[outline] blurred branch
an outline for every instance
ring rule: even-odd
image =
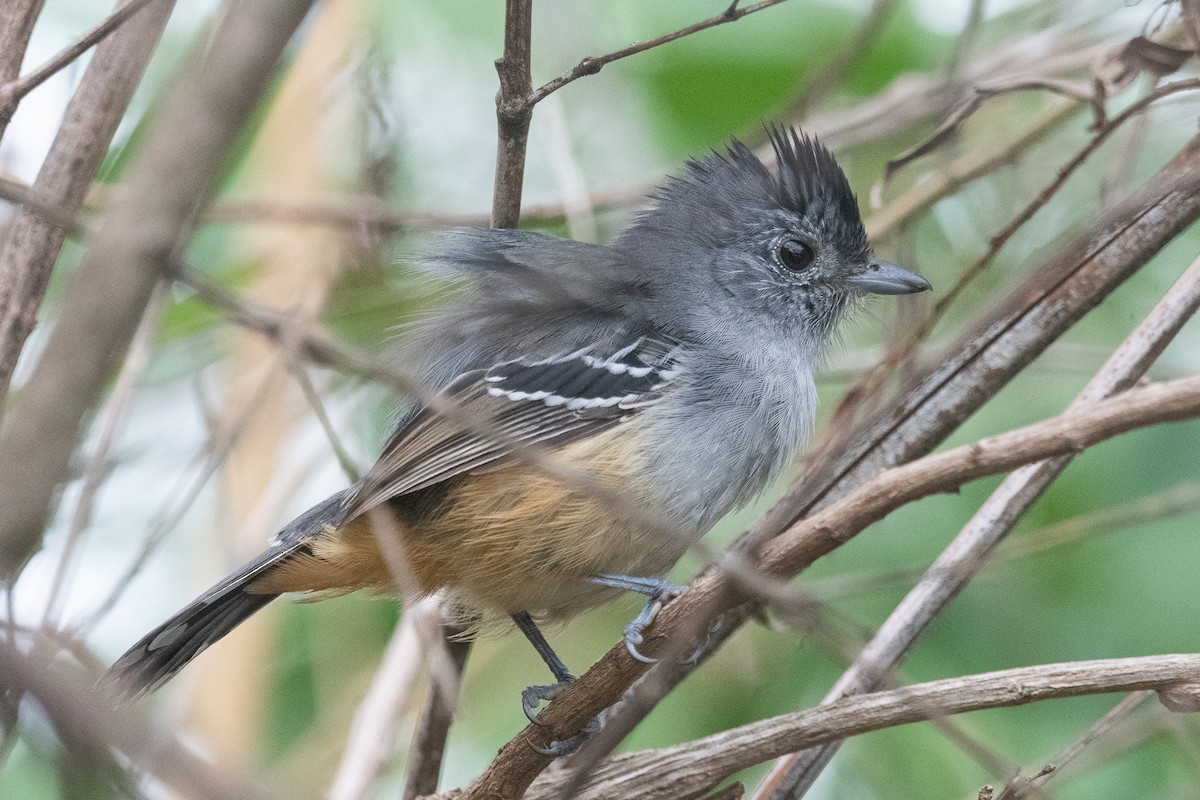
[[[328,793],[329,800],[359,800],[368,796],[391,755],[397,733],[396,729],[401,715],[411,703],[418,677],[426,666],[433,641],[440,637],[440,609],[437,599],[430,598],[408,606],[394,632],[369,689],[357,709],[337,772]]]
[[[317,203],[283,203],[260,200],[218,200],[205,210],[203,221],[207,224],[277,223],[291,225],[317,225],[400,232],[489,224],[488,212],[438,212],[397,210],[375,197],[353,197],[341,202]],[[946,113],[955,95],[945,91],[943,82],[934,75],[905,75],[866,102],[807,119],[803,126],[829,146],[838,150],[895,135],[931,117]],[[1080,69],[1100,50],[1095,46],[1082,46],[1070,36],[1041,34],[1013,43],[971,65],[972,74],[1015,74],[1033,68],[1050,72]],[[14,180],[0,177],[0,197],[72,230],[72,235],[82,235],[73,215],[35,196],[28,187]],[[593,194],[590,199],[596,211],[620,210],[642,202],[653,187],[647,183]],[[550,223],[561,221],[568,213],[563,204],[551,203],[524,208],[522,215],[524,221]],[[103,208],[110,204],[110,187],[94,184],[89,194],[88,205]],[[773,157],[770,151],[757,154],[764,159]],[[1014,64],[1018,54],[1029,60]]]
[[[907,655],[919,637],[983,566],[990,554],[1073,459],[1073,453],[1020,468],[1001,484],[927,570],[924,576],[892,612],[876,634],[822,701],[827,704],[847,695],[871,691]],[[1200,259],[1196,260],[1087,384],[1068,410],[1080,410],[1127,390],[1138,381],[1200,306]],[[778,763],[756,792],[757,797],[776,799],[802,797],[837,750],[836,743],[792,756]]]
[[[128,0],[108,17],[86,34],[78,41],[61,51],[40,67],[25,76],[0,84],[0,119],[10,119],[21,99],[74,61],[117,29],[152,0]]]
[[[68,105],[61,124],[30,193],[71,219],[77,214],[173,9],[174,0],[162,0],[114,33],[98,47]],[[0,409],[3,405],[19,355],[34,326],[51,273],[68,231],[27,209],[15,218],[0,256]]]
[[[898,0],[875,0],[854,33],[804,86],[790,105],[787,112],[789,116],[805,117],[811,108],[823,100],[837,85],[845,80],[855,65],[859,63],[869,51],[894,13],[899,4]]]
[[[1070,176],[1117,130],[1126,122],[1142,113],[1157,101],[1176,93],[1200,89],[1200,78],[1181,80],[1163,85],[1139,99],[1098,128],[1089,142],[1071,159],[1059,169],[1054,179],[1017,215],[1000,231],[991,238],[987,252],[961,276],[951,289],[936,302],[928,327],[932,325],[969,284],[992,262],[1000,250],[1024,224],[1054,196]]]
[[[48,629],[56,627],[60,604],[64,600],[69,584],[68,575],[78,547],[91,522],[96,499],[102,485],[109,473],[109,462],[113,447],[132,410],[135,388],[150,360],[150,354],[168,290],[166,282],[160,282],[132,340],[128,355],[117,376],[114,386],[99,415],[98,429],[92,451],[82,469],[82,483],[66,536],[66,541],[60,554],[43,612],[42,627]]]
[[[952,194],[972,181],[985,176],[1014,161],[1029,148],[1042,141],[1080,108],[1079,102],[1060,101],[1053,104],[1029,126],[1013,135],[1000,146],[988,152],[976,147],[950,162],[933,174],[925,176],[906,191],[884,205],[867,219],[865,223],[870,241],[876,244],[896,234],[905,224],[928,211],[940,200]]]
[[[1177,686],[1194,686],[1200,671],[1200,655],[1181,654],[1047,664],[929,682],[846,699],[833,704],[761,720],[689,742],[660,749],[620,755],[603,765],[577,794],[570,795],[575,800],[596,800],[617,796],[631,800],[690,800],[710,790],[731,774],[790,751],[892,727],[967,712],[1024,705],[1035,702],[1105,693],[1150,690],[1168,691]],[[537,782],[527,797],[538,800],[561,797],[561,788],[571,773],[556,772]]]
[[[94,682],[95,675],[64,668],[61,662],[23,653],[11,639],[0,635],[0,694],[11,692],[30,695],[57,730],[71,732],[71,746],[83,749],[82,755],[107,752],[109,748],[115,748],[126,755],[135,767],[162,783],[195,800],[252,800],[268,797],[257,788],[231,778],[227,770],[218,771],[194,755],[166,731],[151,728],[126,707],[119,707],[115,699]],[[34,643],[33,652],[42,652]]]
[[[913,327],[904,339],[895,346],[887,358],[861,380],[859,384],[847,394],[842,404],[835,412],[835,416],[842,417],[859,398],[874,395],[881,389],[888,375],[898,366],[911,360],[920,344],[932,331],[951,305],[971,283],[991,265],[1002,248],[1024,225],[1056,195],[1066,182],[1091,155],[1122,125],[1148,109],[1155,102],[1175,93],[1200,89],[1200,77],[1173,82],[1158,88],[1133,103],[1118,115],[1101,124],[1093,136],[1067,163],[1060,167],[1053,179],[998,232],[990,239],[988,249],[978,260],[962,273],[952,287],[935,302],[932,310],[921,323]]]
[[[1087,748],[1118,724],[1123,721],[1152,695],[1152,691],[1145,690],[1129,694],[1092,725],[1080,736],[1053,758],[1047,762],[1047,766],[1032,776],[1016,775],[1008,781],[1000,793],[996,796],[996,800],[1016,800],[1031,793],[1062,772],[1063,768],[1075,760]]]
[[[349,453],[328,414],[320,394],[314,386],[305,365],[294,359],[287,359],[286,367],[300,388],[314,416],[317,420],[343,472],[351,483],[357,482],[361,477],[361,471],[356,461]]]
[[[9,580],[38,546],[59,485],[63,483],[84,422],[117,361],[121,358],[168,258],[186,240],[195,212],[211,190],[240,129],[268,84],[283,48],[308,11],[310,0],[281,0],[268,4],[229,3],[202,63],[177,88],[143,146],[126,183],[96,235],[68,293],[46,348],[10,417],[10,423],[0,440],[0,575]],[[133,26],[118,31],[101,46],[110,45]]]
[[[739,0],[734,0],[723,13],[668,34],[600,56],[586,57],[568,72],[534,90],[530,75],[532,0],[506,0],[504,56],[496,62],[501,87],[497,97],[498,145],[491,220],[492,227],[515,228],[519,221],[527,141],[533,107],[553,92],[581,77],[598,73],[606,64],[668,43],[708,28],[734,21],[768,7],[779,4],[785,0],[763,0],[745,8],[739,8]]]
[[[44,4],[44,0],[6,0],[0,7],[0,85],[6,84],[18,78],[33,29]],[[0,109],[8,114],[0,113],[0,140],[2,140],[14,109]]]
[[[409,751],[408,776],[401,800],[410,800],[437,790],[446,743],[457,706],[465,665],[473,642],[461,637],[467,632],[460,627],[442,623],[441,628],[441,665],[435,664],[431,689],[428,693],[424,710]]]
[[[115,580],[108,595],[88,609],[88,614],[73,626],[80,636],[94,630],[115,607],[125,591],[170,533],[178,529],[179,524],[197,500],[208,482],[228,459],[231,452],[254,418],[254,411],[270,389],[271,380],[269,376],[257,384],[254,400],[259,402],[249,404],[235,421],[223,425],[211,417],[206,420],[209,425],[209,435],[204,445],[192,459],[171,491],[165,493],[166,501],[160,511],[155,514],[135,556]],[[189,480],[185,475],[195,469]]]
[[[1000,566],[1076,542],[1089,536],[1120,533],[1129,529],[1200,511],[1200,482],[1185,481],[1161,491],[1140,497],[1128,502],[1072,517],[1043,527],[1024,531],[1017,537],[1007,537],[989,557],[983,572],[993,571]],[[928,571],[926,567],[918,565],[881,572],[866,572],[833,576],[811,580],[806,584],[808,593],[824,602],[843,597],[859,596],[892,585],[910,586]]]
[[[1007,299],[1001,302],[892,404],[848,430],[841,446],[820,451],[780,501],[737,543],[743,552],[751,551],[855,487],[865,485],[885,469],[930,451],[1048,345],[1200,215],[1200,139],[1194,139],[1143,188],[1101,218],[1050,259]],[[572,735],[599,712],[616,702],[645,670],[618,644],[541,714],[544,727],[529,726],[505,747],[470,791],[478,798],[489,791],[520,792],[550,761],[527,746],[529,741],[540,743]],[[650,653],[665,641],[691,641],[682,631],[703,631],[716,614],[723,612],[724,625],[710,636],[703,652],[712,652],[757,609],[709,574],[696,580],[687,594],[668,605],[650,632]],[[661,692],[673,686],[685,669],[664,660],[655,670],[673,672]],[[658,701],[652,696],[635,718]]]
[[[946,71],[947,79],[952,82],[957,79],[966,55],[974,44],[976,40],[984,19],[986,0],[972,0],[961,33],[956,37],[951,55],[947,62]]]

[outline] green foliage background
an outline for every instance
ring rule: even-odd
[[[1105,528],[1070,544],[989,565],[928,632],[902,669],[906,680],[919,681],[1044,662],[1197,650],[1199,514],[1194,507],[1178,515]],[[618,63],[563,90],[557,98],[583,175],[595,191],[647,184],[734,134],[754,139],[855,31],[864,14],[863,4],[796,1]],[[348,143],[348,161],[378,155],[394,163],[383,196],[395,208],[486,213],[494,148],[493,66],[501,47],[502,3],[375,1],[366,3],[368,51],[360,70],[376,75],[374,102],[392,119],[383,129],[362,115],[377,144]],[[251,756],[280,796],[320,797],[340,754],[352,705],[363,693],[400,610],[391,600],[354,596],[314,605],[281,604],[268,671],[271,694],[259,752]],[[194,377],[216,367],[226,351],[221,316],[180,291],[167,306],[137,415],[121,443],[116,473],[99,512],[90,558],[104,566],[128,560],[166,492],[137,492],[138,476],[169,463],[183,465],[196,444]],[[844,666],[843,657],[812,638],[784,628],[751,625],[650,715],[624,745],[628,749],[667,745],[818,702]],[[998,481],[991,479],[901,510],[818,564],[797,583],[829,601],[830,615],[854,637],[869,635]],[[1191,229],[1070,333],[1069,344],[1037,362],[953,437],[959,443],[1060,413],[1103,359],[1200,251],[1200,233]],[[1082,113],[1013,164],[945,199],[882,252],[912,264],[941,289],[985,250],[988,237],[1037,192],[1087,135]],[[1195,484],[1200,425],[1191,422],[1131,434],[1084,452],[1038,504],[1014,539],[1033,542],[1043,527],[1126,504],[1182,484]],[[1200,722],[1150,708],[1113,733],[1053,785],[1059,799],[1194,797],[1200,784]],[[862,736],[849,743],[811,796],[815,798],[964,798],[997,780],[928,724]],[[463,785],[522,726],[518,691],[547,677],[535,654],[514,635],[481,642],[472,655],[443,785]],[[719,10],[720,2],[579,1],[538,5],[534,33],[535,85],[570,67],[581,57],[652,37]],[[376,350],[396,335],[394,327],[438,293],[414,279],[406,262],[424,238],[396,235],[373,244],[372,255],[340,278],[323,319],[338,335]],[[1037,261],[1098,213],[1118,136],[1014,240],[933,335],[934,343],[948,341],[1019,281]],[[190,553],[214,553],[212,499],[192,510],[95,639],[107,659],[224,571],[210,556],[198,564]],[[905,2],[818,112],[859,103],[907,72],[939,70],[953,47],[953,32],[928,27],[929,12]],[[972,715],[960,722],[990,749],[1035,770],[1115,703],[1116,697],[1096,697]],[[324,371],[318,381],[340,431],[363,464],[384,435],[390,398],[379,389]],[[115,181],[137,151],[142,126],[171,75],[208,29],[209,17],[194,11],[167,38],[103,175]],[[30,726],[0,771],[0,798],[61,797],[57,746],[50,731]],[[595,611],[550,636],[567,663],[582,671],[616,641],[638,602],[631,600]],[[965,127],[949,155],[996,143],[1023,127],[1045,99],[1025,96],[998,101]],[[231,290],[243,286],[257,268],[229,244],[232,225],[204,228],[188,256]],[[1174,104],[1157,115],[1132,177],[1143,181],[1194,132],[1195,105]],[[885,161],[932,131],[932,123],[839,154],[864,202]],[[894,307],[879,301],[849,328],[829,364],[885,341],[898,322]],[[1035,4],[989,18],[979,47],[1039,27],[1051,11]],[[288,510],[297,513],[343,481],[319,446],[305,449],[312,475]],[[546,130],[534,121],[527,206],[558,200],[544,157]],[[1151,374],[1177,375],[1200,367],[1200,330],[1190,324]],[[1117,15],[1106,24],[1134,35],[1150,8],[1080,4],[1067,17]],[[771,503],[769,497],[718,526],[709,541],[729,541]],[[612,237],[633,210],[627,207],[598,216],[599,239]],[[79,254],[69,248],[55,277],[47,318]],[[820,381],[826,414],[848,384],[837,376]],[[236,162],[225,179],[225,193],[235,196],[243,176]],[[189,418],[177,437],[164,434],[164,417]],[[345,706],[334,726],[322,710],[333,698]],[[901,189],[937,161],[901,172]],[[675,574],[683,582],[700,566],[688,558]],[[83,586],[72,599],[83,606],[96,587]],[[35,602],[37,567],[22,590]],[[150,703],[169,709],[174,686]],[[566,234],[565,221],[550,221],[547,230]],[[377,796],[395,796],[399,776]],[[87,12],[71,6],[58,19]]]

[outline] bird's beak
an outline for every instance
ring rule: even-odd
[[[865,271],[848,277],[844,280],[854,289],[865,292],[883,295],[896,295],[916,293],[931,290],[932,286],[925,278],[911,271],[889,262],[875,259],[871,259]]]

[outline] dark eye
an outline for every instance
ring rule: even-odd
[[[812,248],[806,243],[800,240],[792,238],[783,240],[779,245],[778,256],[780,262],[786,269],[796,272],[802,271],[811,266],[815,258],[815,254]]]

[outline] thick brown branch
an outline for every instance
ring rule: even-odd
[[[833,704],[770,718],[672,747],[618,756],[598,769],[584,789],[572,797],[581,800],[618,797],[642,800],[688,800],[712,789],[731,774],[787,752],[882,729],[954,714],[1102,693],[1170,689],[1200,681],[1200,655],[1186,654],[1074,662],[1020,668],[930,682],[846,699]],[[528,797],[543,800],[557,797],[564,773],[555,773],[536,783]]]
[[[516,228],[519,221],[528,136],[533,106],[525,101],[532,87],[530,69],[531,46],[532,0],[506,0],[504,55],[495,63],[501,86],[496,98],[498,131],[498,142],[493,195],[492,228]]]
[[[771,573],[795,575],[820,557],[900,506],[934,493],[954,491],[965,483],[1049,457],[1075,454],[1107,438],[1145,425],[1184,420],[1200,415],[1200,375],[1134,389],[1112,398],[1069,411],[1057,417],[930,456],[881,472],[867,484],[815,514],[799,522],[762,549],[762,566]]]
[[[947,350],[947,356],[922,376],[892,405],[850,431],[842,447],[817,456],[811,468],[758,524],[743,546],[768,539],[855,486],[862,485],[885,468],[928,452],[1049,344],[1200,215],[1200,142],[1197,138],[1140,191],[1113,210],[1056,255],[974,329]],[[540,742],[572,734],[603,709],[615,702],[645,670],[618,645],[543,713],[547,728],[527,728],[505,747],[473,788],[470,797],[516,796],[550,761],[528,747],[528,741]],[[674,635],[681,630],[702,630],[714,613],[726,612],[724,628],[712,637],[711,649],[730,636],[753,609],[725,591],[721,581],[701,577],[688,594],[667,607],[654,632],[658,640],[690,637]],[[659,669],[682,670],[664,662]],[[686,621],[666,626],[667,618]]]
[[[826,696],[825,702],[833,702],[845,695],[874,690],[899,663],[934,619],[986,562],[987,558],[1043,492],[1071,462],[1071,454],[1022,467],[1006,478],[890,615],[880,629]],[[1200,260],[1196,260],[1149,315],[1104,364],[1070,408],[1079,409],[1123,391],[1135,383],[1200,306]],[[815,750],[798,754],[777,765],[755,795],[778,800],[803,795],[837,749],[834,743]]]

